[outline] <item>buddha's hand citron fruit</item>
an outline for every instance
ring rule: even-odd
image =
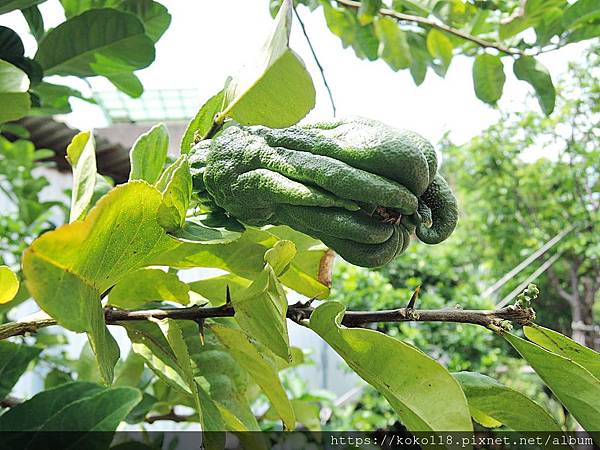
[[[214,139],[202,141],[195,146],[190,156],[194,188],[205,204],[221,208],[240,221],[252,226],[286,225],[321,240],[348,261],[359,266],[374,267],[385,265],[407,248],[412,233],[427,244],[436,244],[447,238],[455,228],[458,216],[456,199],[445,180],[437,172],[437,157],[432,145],[416,133],[395,129],[377,121],[359,118],[272,130],[261,126],[230,126]]]

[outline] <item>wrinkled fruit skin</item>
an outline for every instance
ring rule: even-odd
[[[437,172],[437,157],[432,145],[416,133],[398,130],[377,121],[365,119],[353,119],[278,129],[255,126],[247,127],[231,126],[215,139],[202,141],[195,146],[190,156],[195,191],[226,211],[230,215],[247,224],[257,226],[284,224],[320,240],[349,262],[363,267],[377,267],[387,264],[407,248],[412,232],[425,243],[436,244],[446,239],[455,228],[458,216],[456,200],[447,183]]]

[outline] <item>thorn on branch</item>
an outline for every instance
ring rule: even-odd
[[[408,310],[414,309],[415,303],[418,297],[420,292],[421,287],[419,284],[415,290],[412,295],[406,308]]]

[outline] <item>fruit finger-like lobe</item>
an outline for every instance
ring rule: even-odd
[[[437,157],[431,144],[417,133],[405,130],[399,130],[377,121],[361,118],[291,127],[282,129],[271,129],[263,127],[250,127],[253,133],[262,135],[270,146],[276,146],[308,152],[318,155],[331,157],[347,164],[398,182],[418,197],[424,192],[437,171]]]
[[[455,229],[458,219],[458,208],[456,199],[445,179],[439,173],[426,191],[420,198],[431,210],[432,225],[429,229],[423,224],[418,225],[416,229],[416,234],[419,239],[425,243],[430,244],[436,244],[445,240]]]
[[[366,244],[327,235],[318,235],[313,236],[319,239],[326,245],[333,249],[346,261],[358,266],[371,268],[384,266],[394,259],[402,245],[402,233],[399,231],[398,226],[394,226],[393,234],[386,242],[379,244]]]
[[[281,223],[311,231],[306,234],[315,233],[341,238],[359,243],[370,244],[379,244],[388,241],[394,233],[394,225],[380,222],[359,211],[349,211],[337,208],[302,207],[287,205],[281,205],[275,215]]]

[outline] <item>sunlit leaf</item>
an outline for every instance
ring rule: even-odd
[[[232,118],[243,125],[258,124],[276,128],[293,125],[305,116],[315,105],[315,90],[312,80],[301,59],[288,47],[292,18],[292,0],[284,0],[275,21],[275,27],[259,55],[227,84],[224,95],[226,108],[222,116]]]
[[[20,283],[18,278],[16,274],[8,267],[4,265],[0,265],[0,304],[4,304],[9,302],[14,299],[19,289]]]
[[[490,104],[495,104],[501,97],[506,78],[504,72],[504,66],[499,56],[488,54],[480,54],[475,59],[472,72],[475,91],[478,98],[483,101]]]
[[[383,46],[381,53],[381,57],[392,69],[396,71],[410,67],[412,63],[412,59],[411,50],[406,37],[406,33],[400,29],[396,21],[388,17],[380,17],[377,21],[375,26]]]
[[[595,0],[577,0],[568,7],[564,12],[562,21],[565,28],[571,28],[583,22],[588,22],[600,17],[600,4]]]
[[[261,388],[270,401],[273,407],[288,429],[294,429],[296,420],[293,408],[279,379],[278,375],[278,371],[273,361],[268,359],[268,351],[259,351],[255,343],[251,342],[248,336],[241,331],[233,328],[217,324],[211,324],[210,328],[239,364],[249,373],[252,378]]]
[[[444,73],[449,66],[453,55],[453,46],[449,38],[442,32],[436,29],[431,29],[428,34],[426,42],[427,48],[432,57],[436,58],[441,63]]]
[[[23,269],[30,293],[41,307],[64,327],[77,332],[87,332],[93,349],[97,356],[103,377],[108,383],[112,378],[113,368],[119,357],[118,347],[104,324],[104,315],[100,302],[100,295],[130,272],[146,265],[146,261],[164,248],[160,244],[168,245],[168,239],[155,218],[163,196],[158,191],[144,182],[134,181],[118,187],[103,197],[82,221],[77,221],[46,233],[34,241],[24,254]],[[49,284],[55,287],[48,289]]]
[[[185,222],[187,211],[191,200],[192,188],[192,181],[189,164],[186,156],[182,155],[179,159],[174,162],[165,172],[169,176],[159,179],[157,187],[163,191],[163,199],[158,211],[158,223],[167,231],[172,232],[182,228]]]
[[[183,155],[189,153],[195,141],[205,139],[213,126],[216,115],[222,111],[224,98],[224,91],[222,90],[213,96],[202,106],[193,119],[189,122],[181,142],[181,151]]]
[[[357,16],[360,24],[363,25],[369,24],[373,21],[374,17],[378,15],[379,10],[382,6],[382,0],[364,0],[361,1]]]
[[[30,108],[30,97],[27,91],[29,87],[29,80],[25,72],[13,65],[5,61],[0,59],[0,104],[2,104],[2,108],[0,108],[0,123],[21,118],[26,115]]]
[[[143,134],[135,141],[130,152],[130,162],[131,166],[129,180],[144,180],[153,185],[159,178],[164,168],[166,160],[169,143],[169,135],[167,127],[163,123],[153,126],[148,132]]]
[[[286,360],[291,360],[286,320],[287,306],[287,300],[284,290],[277,277],[289,264],[295,255],[295,245],[290,241],[278,241],[273,247],[265,252],[265,265],[259,276],[255,278],[249,287],[241,291],[231,298],[235,313],[235,319],[243,330],[250,336],[272,351],[276,355]]]
[[[600,430],[600,381],[578,363],[546,350],[539,346],[509,333],[504,333],[503,336],[521,355],[531,366],[553,393],[586,430]]]
[[[95,144],[93,136],[91,132],[80,132],[73,138],[66,151],[68,160],[72,167],[73,173],[73,186],[72,191],[70,216],[69,221],[72,222],[82,218],[85,214],[90,206],[94,192],[97,173],[95,149]]]
[[[132,272],[124,276],[114,287],[110,292],[109,297],[109,303],[114,306],[127,309],[133,309],[138,308],[146,303],[154,301],[169,301],[179,303],[185,305],[189,303],[189,286],[178,279],[177,275],[158,269],[144,268]]]
[[[591,349],[576,342],[568,337],[550,329],[536,325],[523,327],[525,336],[531,341],[539,345],[549,351],[574,361],[586,369],[600,381],[600,354]]]
[[[397,413],[401,422],[411,431],[472,431],[471,419],[466,399],[458,383],[444,367],[414,347],[377,331],[358,328],[347,328],[340,325],[345,309],[340,302],[326,302],[317,307],[311,316],[310,327],[317,333],[340,355],[356,373],[382,393]]]

